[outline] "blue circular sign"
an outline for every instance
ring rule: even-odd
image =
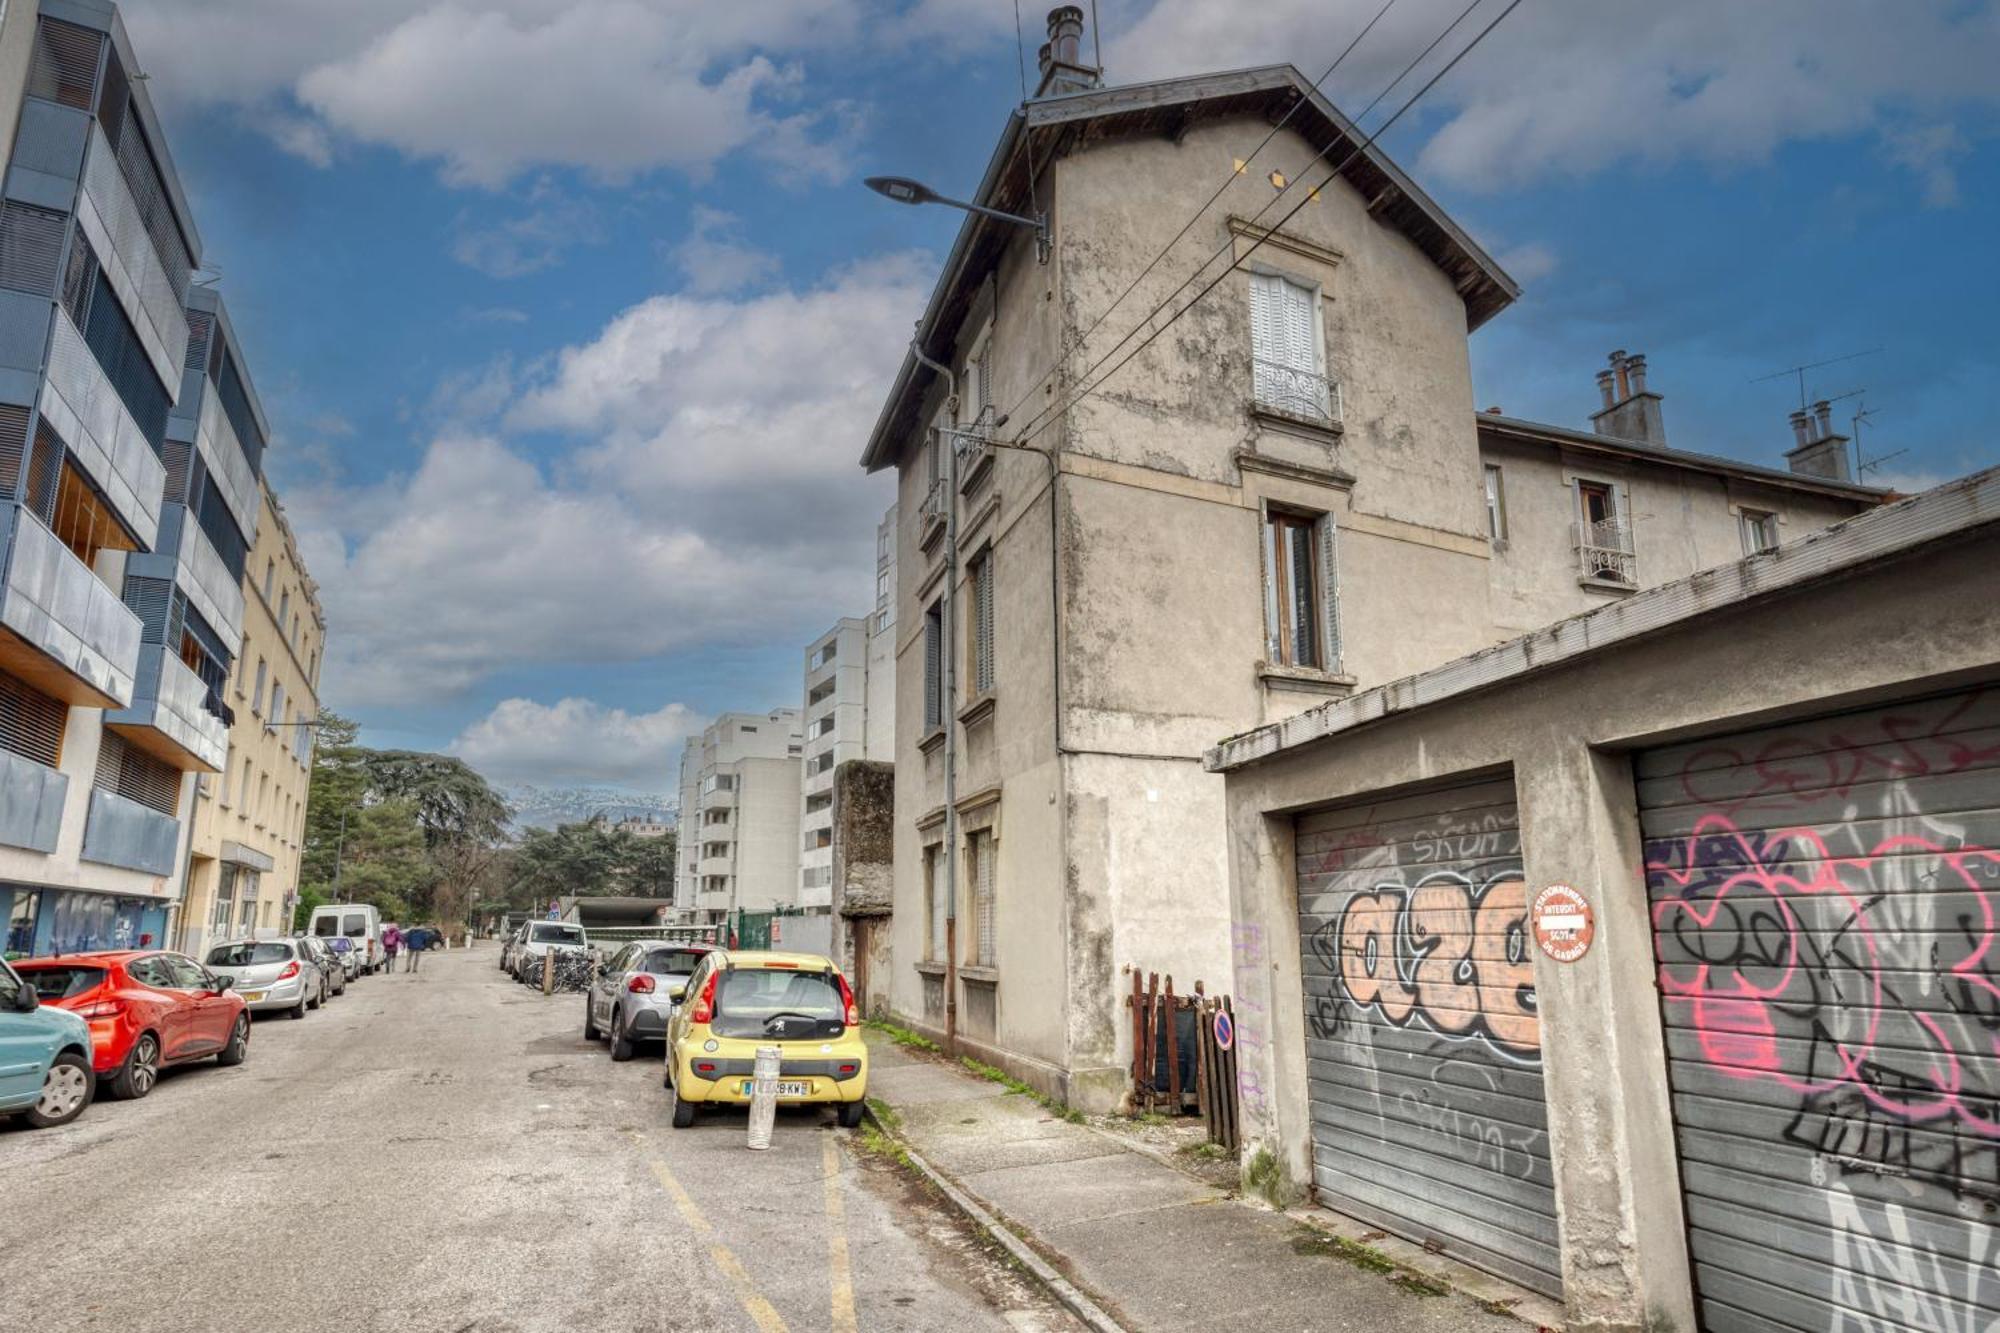
[[[1234,1038],[1234,1025],[1230,1014],[1226,1011],[1219,1011],[1214,1015],[1213,1028],[1216,1043],[1222,1050],[1232,1049]]]

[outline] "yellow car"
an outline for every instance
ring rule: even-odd
[[[669,1089],[673,1126],[690,1127],[702,1105],[747,1106],[751,1100],[755,1056],[759,1046],[776,1045],[782,1052],[777,1097],[780,1105],[827,1104],[836,1106],[840,1125],[852,1128],[860,1123],[866,1094],[867,1058],[852,988],[830,960],[818,955],[715,950],[705,955],[688,980],[667,1029],[665,1086]]]

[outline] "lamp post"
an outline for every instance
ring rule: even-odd
[[[1038,212],[1033,217],[1008,212],[942,195],[926,185],[909,178],[890,176],[873,176],[864,179],[865,186],[891,201],[916,206],[935,203],[1033,229],[1035,233],[1038,261],[1046,264],[1050,251],[1050,237],[1045,213]]]

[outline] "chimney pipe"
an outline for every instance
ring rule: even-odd
[[[1816,439],[1825,439],[1833,434],[1831,422],[1831,404],[1829,400],[1818,400],[1813,408],[1817,426]]]
[[[1646,393],[1645,368],[1646,360],[1644,354],[1634,354],[1628,359],[1627,369],[1631,393],[1635,395]]]
[[[1803,447],[1813,442],[1812,429],[1812,420],[1807,412],[1800,410],[1791,413],[1789,419],[1795,435],[1795,447]]]
[[[1047,19],[1050,51],[1054,61],[1074,66],[1081,64],[1080,43],[1083,30],[1083,12],[1078,6],[1066,5],[1050,10]]]
[[[1630,396],[1630,391],[1626,365],[1627,354],[1624,349],[1617,349],[1610,354],[1610,362],[1616,378],[1616,393],[1617,401],[1622,402]]]
[[[1596,373],[1596,381],[1601,394],[1603,408],[1607,411],[1615,406],[1613,372],[1607,368]]]

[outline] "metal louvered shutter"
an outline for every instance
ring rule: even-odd
[[[28,482],[25,501],[29,509],[46,523],[53,524],[63,465],[67,448],[44,419],[37,423],[34,447],[28,465]]]
[[[167,626],[174,588],[171,580],[128,575],[125,582],[122,601],[142,620],[142,642],[149,644],[163,644],[167,642]]]
[[[90,110],[95,89],[97,70],[103,39],[95,30],[43,16],[38,25],[27,90],[30,95],[82,110]]]
[[[17,496],[25,459],[29,414],[29,408],[10,404],[0,404],[0,498]]]
[[[66,214],[10,200],[0,207],[0,286],[47,297],[55,293],[57,275],[62,266],[62,250],[67,224]]]
[[[164,501],[185,505],[189,502],[189,486],[194,447],[190,442],[168,439],[163,442],[161,458],[165,468]]]
[[[206,311],[189,310],[187,314],[189,327],[189,340],[184,362],[184,368],[198,370],[203,369],[208,361],[210,339],[213,333],[214,316]]]
[[[135,747],[121,734],[106,729],[101,738],[95,780],[95,786],[170,816],[177,815],[182,771]]]
[[[0,747],[50,767],[58,767],[68,708],[66,704],[37,690],[11,674],[0,672]]]
[[[1675,1134],[1701,1325],[1712,1332],[1849,1329],[1888,1333],[2000,1329],[2000,850],[2000,691],[1961,692],[1646,751],[1635,762]]]
[[[99,264],[94,252],[82,230],[78,229],[72,240],[70,255],[65,269],[61,297],[63,307],[79,330],[87,327],[90,302],[96,289]]]
[[[1337,526],[1331,513],[1321,516],[1316,522],[1319,550],[1319,574],[1324,658],[1320,666],[1330,672],[1339,672],[1342,668],[1342,649],[1339,607],[1339,579]]]
[[[990,830],[974,833],[976,888],[977,965],[990,967],[996,964],[996,944],[994,936],[995,902],[995,842]]]
[[[1539,1024],[1513,785],[1504,779],[1305,815],[1295,825],[1314,1181],[1331,1206],[1552,1296],[1561,1295],[1561,1263],[1543,1081]]]
[[[942,676],[942,623],[938,608],[935,604],[926,614],[925,627],[925,663],[924,724],[927,731],[943,725]]]
[[[977,692],[990,691],[995,685],[994,594],[993,558],[990,551],[980,557],[974,567],[975,675],[974,687]]]

